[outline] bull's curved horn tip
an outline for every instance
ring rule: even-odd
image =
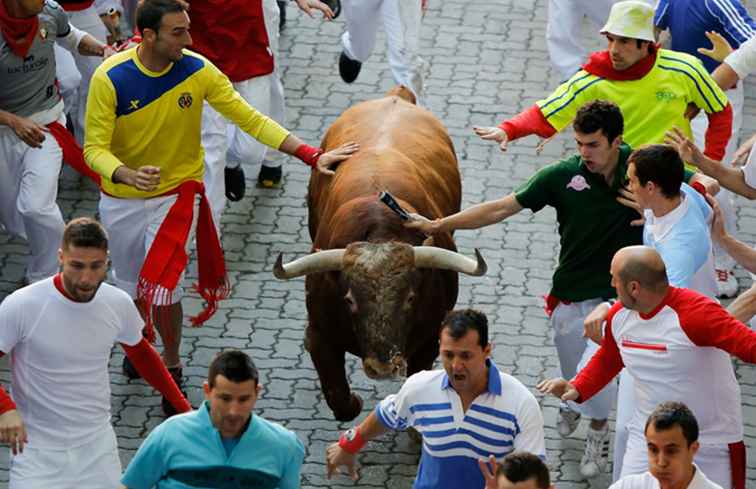
[[[472,275],[476,276],[480,276],[484,275],[487,271],[487,264],[480,252],[477,248],[474,249],[477,261],[477,266],[475,271]]]
[[[276,278],[281,279],[287,279],[286,274],[283,265],[283,253],[281,252],[278,256],[274,266],[273,273]]]

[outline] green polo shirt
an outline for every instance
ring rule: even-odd
[[[536,212],[548,205],[556,208],[561,247],[558,265],[554,273],[551,294],[561,299],[573,302],[597,298],[612,298],[617,295],[610,283],[610,262],[616,252],[623,247],[642,244],[642,226],[630,226],[631,221],[641,218],[638,212],[617,202],[618,190],[626,179],[627,163],[632,148],[624,144],[620,147],[618,167],[612,185],[608,185],[602,175],[591,173],[584,165],[579,154],[542,168],[515,192],[517,201],[524,207]]]

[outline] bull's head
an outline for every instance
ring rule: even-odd
[[[282,264],[282,254],[278,257],[273,274],[280,279],[289,279],[308,274],[332,271],[339,271],[344,303],[351,317],[363,354],[363,369],[368,377],[375,379],[406,375],[407,362],[404,354],[415,315],[422,276],[421,269],[435,268],[479,276],[486,272],[487,266],[477,249],[475,261],[458,253],[431,246],[414,246],[399,242],[377,243],[357,242],[348,245],[346,249],[333,249],[314,253],[286,264]]]

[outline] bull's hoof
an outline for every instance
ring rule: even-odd
[[[361,413],[363,405],[363,401],[359,395],[353,393],[350,395],[350,399],[349,406],[345,409],[333,409],[334,416],[338,421],[345,422],[354,420]]]
[[[410,439],[413,443],[418,445],[422,444],[422,435],[415,429],[411,427],[406,430],[408,435]]]

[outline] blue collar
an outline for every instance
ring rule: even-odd
[[[502,395],[502,389],[500,373],[493,361],[489,357],[486,361],[486,365],[488,368],[488,375],[487,392],[496,395]],[[442,389],[447,389],[452,387],[449,380],[448,374],[445,372],[442,378]]]

